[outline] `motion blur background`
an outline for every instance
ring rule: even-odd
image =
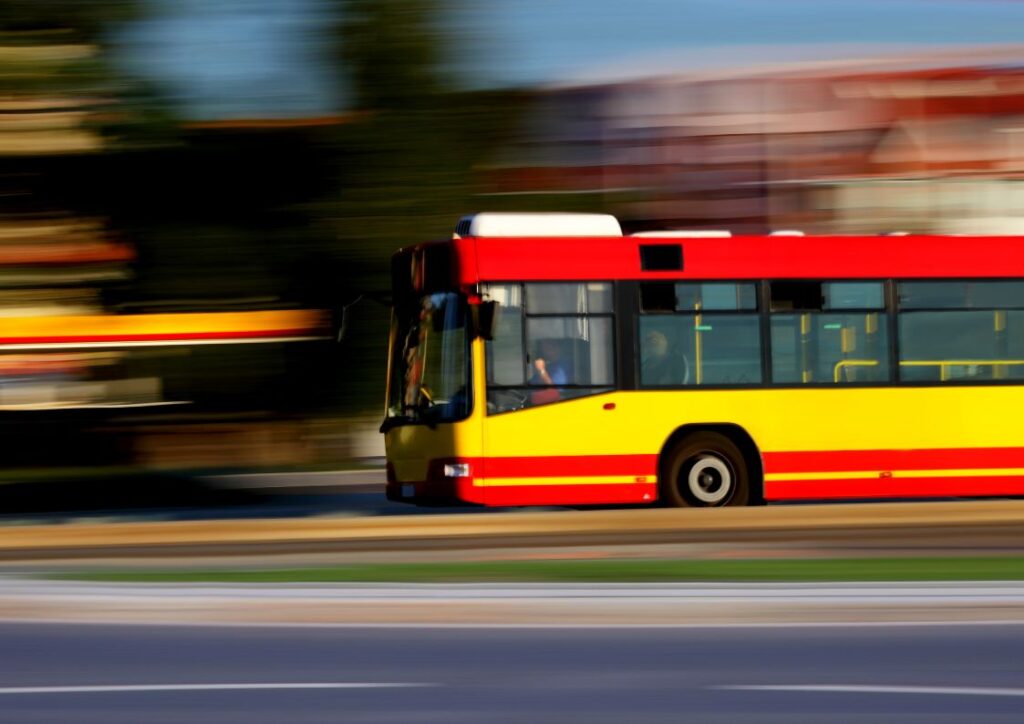
[[[3,0],[0,10],[0,431],[4,440],[0,479],[12,481],[126,469],[292,469],[334,467],[383,455],[377,428],[382,405],[388,311],[373,300],[388,288],[388,256],[401,245],[450,234],[457,217],[475,210],[608,211],[627,229],[730,229],[735,233],[797,228],[810,233],[1024,233],[1024,45],[1014,43],[1024,20],[1024,4],[1002,0],[717,0],[564,0]],[[344,308],[349,308],[346,338],[337,342]]]

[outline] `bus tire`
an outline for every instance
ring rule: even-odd
[[[661,488],[661,501],[669,507],[710,507],[743,506],[750,504],[750,479],[746,461],[739,447],[729,438],[718,433],[706,431],[689,435],[673,446],[665,457]]]

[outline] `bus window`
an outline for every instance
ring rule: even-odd
[[[707,282],[694,283],[677,283],[672,290],[675,313],[664,314],[664,302],[668,296],[662,282],[641,285],[641,315],[639,323],[640,355],[640,386],[645,387],[708,385],[753,385],[762,382],[760,323],[756,313],[736,313],[744,311],[757,312],[756,284],[750,283]]]
[[[926,281],[901,282],[898,286],[900,310],[921,309],[1018,309],[1024,308],[1024,282],[1016,281],[944,281],[940,282]]]
[[[610,283],[592,282],[590,283],[538,283],[526,284],[527,312],[531,314],[610,314],[612,310],[612,287]]]
[[[486,361],[488,413],[496,413],[603,392],[614,388],[614,351],[612,305],[612,284],[604,282],[567,283],[491,284],[484,288],[484,296],[499,303],[498,323],[492,339],[485,346]]]
[[[756,285],[752,283],[734,283],[707,282],[703,283],[680,283],[675,286],[676,306],[677,311],[756,311],[757,307]]]
[[[760,323],[757,315],[678,314],[670,316],[641,316],[639,329],[641,345],[640,382],[642,387],[705,385],[753,385],[762,382],[761,365]]]
[[[784,384],[803,383],[877,383],[891,380],[888,349],[888,327],[886,315],[878,312],[848,313],[816,313],[807,312],[800,314],[778,314],[771,317],[772,359],[773,382]]]
[[[977,281],[901,282],[898,287],[900,306],[898,330],[900,342],[900,376],[907,381],[934,382],[1005,380],[1024,380],[1024,283],[1016,281]]]
[[[485,343],[486,377],[488,385],[521,386],[525,384],[524,364],[522,298],[522,286],[517,284],[492,284],[485,288],[484,293],[488,299],[497,303],[499,307],[496,326],[491,339]]]
[[[670,282],[654,282],[641,285],[640,290],[640,310],[645,313],[672,312],[676,310],[676,302],[675,285]]]
[[[822,285],[823,309],[828,310],[881,310],[885,308],[884,297],[884,288],[881,283],[873,282],[830,282]]]
[[[771,312],[797,311],[801,310],[814,311],[821,310],[823,306],[822,287],[821,282],[805,281],[774,281],[770,283]]]
[[[877,383],[892,380],[889,360],[888,321],[884,311],[884,288],[881,282],[772,282],[771,287],[773,310],[788,310],[771,316],[772,368],[773,381],[780,384],[829,383]]]
[[[531,367],[529,383],[533,385],[546,385],[565,386],[569,385],[608,386],[613,384],[611,318],[571,317],[527,317],[527,345]],[[537,373],[535,362],[543,359],[549,373],[550,383],[542,379]]]

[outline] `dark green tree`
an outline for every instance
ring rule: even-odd
[[[453,5],[443,0],[338,0],[337,55],[349,105],[348,121],[339,127],[336,139],[337,195],[324,204],[332,230],[330,253],[338,302],[343,303],[361,293],[386,291],[389,284],[389,258],[397,248],[428,239],[450,236],[457,218],[477,206],[475,171],[492,153],[513,122],[519,96],[514,93],[468,91],[461,87],[458,69],[469,60],[456,54],[470,45],[452,32]],[[362,305],[353,315],[343,354],[346,384],[343,395],[351,409],[377,409],[383,397],[387,311],[372,305]]]

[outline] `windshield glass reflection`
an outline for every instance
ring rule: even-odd
[[[395,422],[426,423],[448,422],[464,419],[469,413],[467,342],[465,330],[465,302],[455,293],[437,293],[422,297],[417,305],[404,314],[396,313],[392,329],[392,376],[387,417]]]

